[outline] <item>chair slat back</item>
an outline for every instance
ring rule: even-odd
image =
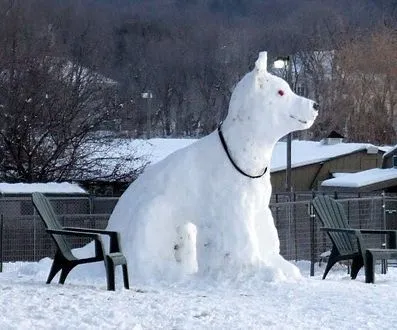
[[[32,201],[40,217],[44,223],[46,228],[49,229],[59,230],[63,227],[58,223],[58,218],[50,202],[43,194],[35,191],[32,195]],[[59,249],[62,253],[67,259],[74,259],[70,246],[63,235],[55,235],[51,234],[52,237]]]
[[[343,207],[340,203],[328,196],[317,196],[312,201],[314,208],[323,226],[326,227],[333,228],[350,229],[347,217]],[[347,233],[338,233],[328,232],[330,238],[338,250],[340,254],[349,254],[354,253],[358,251],[357,242],[353,239],[351,235]]]

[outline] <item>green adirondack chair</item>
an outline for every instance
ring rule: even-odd
[[[358,229],[354,229],[350,228],[346,214],[342,205],[331,197],[319,195],[313,199],[312,203],[315,211],[324,228],[319,228],[327,233],[333,245],[331,251],[323,276],[324,280],[328,273],[335,263],[344,260],[352,260],[351,271],[351,278],[355,279],[360,269],[367,264],[366,252],[368,248],[362,234],[368,234],[385,235],[387,239],[386,249],[385,253],[391,249],[396,249],[396,231],[392,230]]]
[[[50,202],[42,193],[35,192],[31,195],[34,206],[44,223],[47,231],[51,236],[57,247],[57,249],[49,275],[46,283],[49,284],[57,273],[61,271],[59,283],[64,284],[66,278],[70,271],[76,266],[82,264],[104,261],[106,272],[108,290],[115,290],[115,266],[120,265],[122,266],[123,273],[124,287],[129,290],[128,272],[126,259],[121,251],[119,240],[119,234],[116,232],[97,229],[93,229],[74,227],[62,227],[59,223],[54,210]],[[66,238],[68,236],[92,238],[95,242],[95,256],[86,258],[78,258],[73,255],[71,248]],[[105,251],[101,235],[106,235],[110,237],[110,246],[109,253],[105,253]]]

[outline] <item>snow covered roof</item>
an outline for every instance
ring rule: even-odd
[[[369,187],[377,184],[376,190],[378,190],[395,185],[397,185],[397,169],[395,168],[380,169],[380,168],[371,169],[354,173],[339,174],[334,178],[323,181],[320,188],[328,188],[333,189],[337,187],[349,189],[368,188],[368,190],[373,190]]]
[[[391,147],[387,150],[383,156],[385,158],[393,156],[395,153],[396,155],[397,149],[397,145],[396,145],[392,147]]]
[[[115,147],[105,151],[108,159],[101,169],[106,172],[117,163],[117,158],[127,158],[133,154],[134,158],[141,158],[130,162],[129,166],[138,168],[147,162],[151,164],[157,163],[172,153],[197,141],[197,139],[178,139],[154,138],[149,140],[141,139],[118,139],[113,142]],[[340,143],[332,145],[327,145],[320,142],[312,141],[302,141],[292,140],[291,157],[292,167],[298,167],[312,164],[359,151],[376,152],[380,150],[383,152],[389,151],[390,147],[377,147],[371,144],[359,143]],[[286,166],[286,150],[287,146],[286,142],[278,142],[274,149],[271,164],[271,172],[275,172],[285,170]]]
[[[115,139],[109,143],[104,144],[98,149],[94,150],[91,154],[92,160],[99,159],[98,164],[95,169],[95,172],[98,177],[112,177],[111,174],[118,166],[118,173],[121,177],[125,174],[128,174],[131,170],[138,169],[147,164],[153,164],[165,158],[172,153],[191,144],[197,140],[195,139],[161,139],[155,138],[150,140],[142,139]],[[71,179],[78,180],[82,178],[73,178]],[[84,178],[84,180],[89,179],[93,179],[91,178]]]
[[[341,143],[333,145],[327,145],[314,141],[302,141],[292,140],[291,155],[292,168],[312,164],[359,151],[363,151],[373,150],[378,147],[371,144],[359,143]],[[196,141],[195,139],[165,139],[158,138],[147,140],[132,140],[127,148],[117,150],[121,155],[129,152],[130,148],[136,148],[138,154],[146,155],[149,162],[153,164],[163,159],[173,152],[189,145]],[[274,172],[286,169],[286,154],[287,142],[278,142],[274,149],[271,164],[271,171]],[[389,147],[383,147],[378,149],[382,151],[387,151]]]
[[[293,168],[312,164],[360,151],[375,152],[379,150],[384,151],[388,151],[387,147],[379,148],[371,144],[359,143],[352,143],[324,144],[320,142],[312,141],[303,141],[293,140],[291,148],[291,163]],[[287,142],[278,142],[274,148],[271,164],[271,171],[275,172],[283,170],[286,168],[286,154]]]
[[[78,185],[65,182],[61,183],[4,183],[0,183],[0,194],[29,194],[35,192],[47,193],[52,194],[87,194],[87,192]]]
[[[197,141],[197,139],[172,139],[154,138],[147,140],[133,140],[132,144],[136,146],[138,153],[142,155],[147,155],[149,161],[152,165],[165,158],[172,153],[189,145]]]

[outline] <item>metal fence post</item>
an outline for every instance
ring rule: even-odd
[[[293,201],[292,218],[294,222],[294,243],[295,257],[295,261],[298,261],[298,249],[299,251],[298,245],[298,241],[297,237],[298,233],[297,228],[297,220],[296,203],[295,205],[296,199],[296,195],[297,194],[293,193]]]
[[[36,225],[37,217],[33,216],[33,260],[36,261],[37,261],[37,230]],[[34,216],[36,212],[35,213],[35,208],[34,211]]]
[[[94,212],[94,203],[93,198],[94,200],[95,196],[91,196],[93,195],[89,196],[89,214],[93,214]]]
[[[4,271],[3,270],[3,214],[1,214],[0,217],[0,272]]]
[[[309,210],[310,222],[310,234],[311,252],[310,271],[310,276],[314,276],[314,268],[316,260],[315,259],[316,242],[315,231],[315,215],[312,203],[310,202],[308,206]]]
[[[386,211],[387,213],[386,206],[386,198],[384,190],[382,193],[382,202],[383,218],[383,228],[381,229],[387,229],[386,226]]]

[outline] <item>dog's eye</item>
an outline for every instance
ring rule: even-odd
[[[278,93],[281,97],[282,96],[284,95],[284,91],[280,89],[279,91],[278,89]]]

